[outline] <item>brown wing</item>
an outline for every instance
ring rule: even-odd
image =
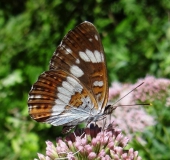
[[[35,120],[39,122],[47,122],[57,126],[63,125],[68,126],[74,126],[78,124],[87,120],[90,116],[94,117],[99,113],[98,111],[96,102],[93,96],[81,82],[75,77],[65,71],[61,70],[51,70],[45,72],[40,75],[36,83],[32,87],[31,91],[29,93],[28,103],[30,116]]]
[[[74,29],[68,32],[68,33],[64,38],[61,43],[56,50],[50,62],[50,69],[55,69],[53,70],[61,69],[73,75],[78,78],[83,85],[88,89],[95,98],[96,101],[98,105],[98,110],[103,111],[106,105],[108,97],[108,90],[107,73],[106,69],[104,52],[100,37],[94,25],[90,23],[85,21],[79,25]]]

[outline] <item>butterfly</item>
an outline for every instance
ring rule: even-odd
[[[34,83],[29,93],[28,102],[29,113],[31,117],[35,120],[39,122],[46,122],[51,124],[55,126],[63,126],[63,133],[66,133],[79,124],[85,122],[89,123],[93,121],[96,122],[104,116],[111,113],[113,109],[111,105],[107,105],[108,97],[108,85],[106,65],[104,51],[98,31],[92,23],[85,21],[77,26],[72,30],[68,32],[59,45],[53,55],[50,62],[49,70],[42,73],[38,78],[37,82]]]

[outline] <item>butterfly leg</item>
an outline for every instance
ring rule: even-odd
[[[63,134],[66,134],[70,132],[73,128],[78,127],[76,126],[63,126],[62,131]]]

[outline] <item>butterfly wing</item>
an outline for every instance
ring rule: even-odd
[[[50,62],[50,70],[45,72],[40,75],[37,82],[33,86],[29,94],[28,103],[30,116],[37,121],[42,122],[47,122],[57,126],[61,125],[68,126],[73,126],[78,124],[86,120],[91,116],[95,116],[100,113],[102,113],[106,105],[108,96],[108,91],[107,74],[106,70],[104,53],[99,34],[93,24],[87,22],[83,22],[65,36],[61,43],[57,48]]]
[[[104,52],[100,37],[95,27],[92,23],[88,22],[85,21],[79,25],[73,30],[69,31],[67,35],[64,38],[61,43],[55,51],[50,63],[50,69],[62,69],[68,72],[78,78],[94,96],[96,101],[98,105],[98,109],[99,111],[103,110],[106,105],[108,98],[108,89],[107,74],[105,60]]]
[[[38,80],[33,86],[29,94],[28,107],[29,105],[29,113],[32,118],[39,122],[46,122],[56,126],[64,125],[69,126],[76,125],[86,120],[91,115],[96,115],[97,113],[97,109],[95,109],[97,106],[96,102],[93,96],[79,80],[75,77],[63,70],[53,70],[47,71],[43,73],[39,76]]]

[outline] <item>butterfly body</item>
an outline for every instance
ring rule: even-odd
[[[108,89],[107,74],[105,62],[104,52],[100,38],[99,34],[93,24],[85,21],[69,32],[63,39],[61,43],[57,48],[52,57],[49,70],[41,74],[29,93],[28,103],[30,116],[35,120],[39,122],[46,122],[51,124],[57,126],[71,127],[83,122],[87,122],[96,121],[102,117],[104,113],[108,113],[105,109],[107,103],[108,95]]]

